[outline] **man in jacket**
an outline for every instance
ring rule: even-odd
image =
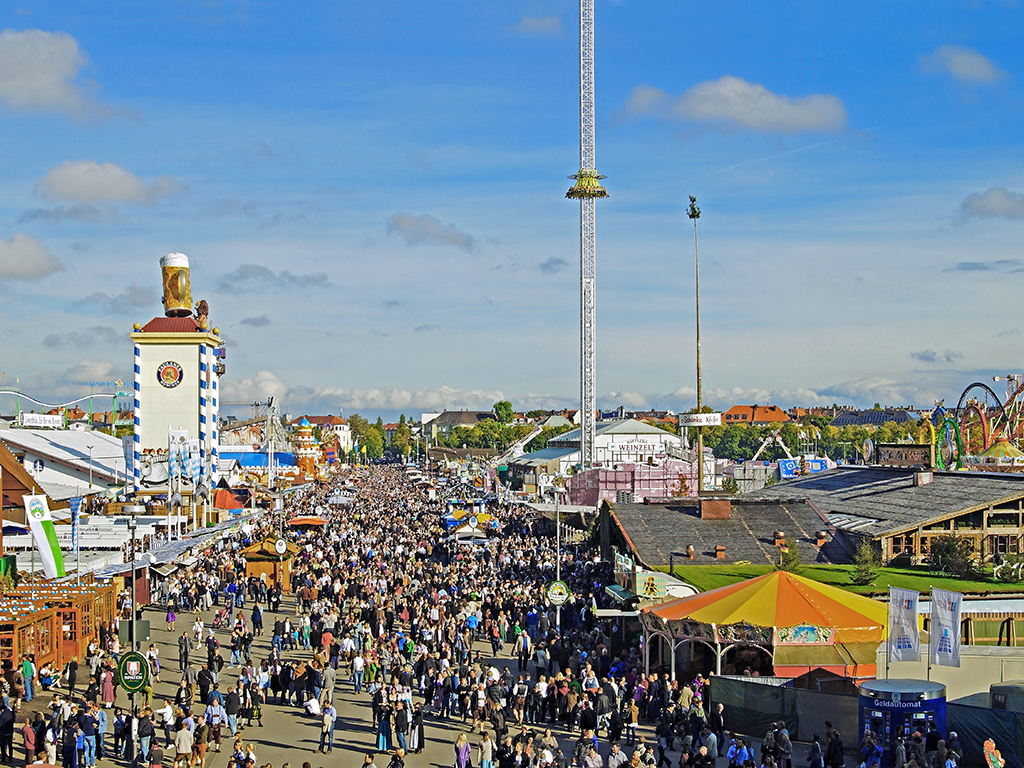
[[[238,715],[241,707],[241,697],[238,690],[232,688],[225,698],[224,707],[227,717],[227,721],[232,737],[237,736],[238,729],[237,722]]]

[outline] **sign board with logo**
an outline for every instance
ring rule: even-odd
[[[276,552],[279,556],[283,556],[287,550],[287,542],[283,539],[276,539],[274,547]]]
[[[549,601],[558,608],[569,601],[571,594],[567,584],[562,580],[550,582],[546,589],[546,594]]]
[[[680,427],[709,427],[720,426],[722,422],[722,413],[694,413],[692,414],[680,414],[678,418]]]
[[[884,466],[930,469],[935,466],[935,447],[931,444],[892,444],[878,443],[875,447],[875,463]]]
[[[146,657],[138,652],[130,651],[121,654],[117,669],[119,685],[128,693],[132,694],[142,691],[146,686],[149,680],[149,666]]]
[[[179,385],[183,379],[183,371],[182,367],[179,363],[172,361],[166,361],[157,367],[157,380],[164,388],[173,388]]]
[[[18,423],[20,427],[35,428],[48,428],[61,429],[64,425],[64,417],[59,414],[43,414],[20,412],[18,415]]]

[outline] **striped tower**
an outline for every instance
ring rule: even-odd
[[[140,465],[141,453],[141,370],[141,348],[137,342],[134,346],[134,385],[133,418],[133,486],[135,491],[139,491],[141,484],[141,469]]]
[[[219,457],[219,422],[218,385],[219,376],[216,367],[212,367],[210,371],[210,378],[211,388],[210,397],[212,401],[210,412],[211,452],[211,488],[219,479],[218,461]]]
[[[208,480],[208,471],[206,460],[208,454],[207,445],[207,440],[209,413],[207,381],[210,369],[210,346],[204,343],[200,347],[200,394],[199,437],[200,459],[200,475],[203,482]]]

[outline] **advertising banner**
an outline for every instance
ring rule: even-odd
[[[694,414],[680,414],[678,418],[680,426],[685,427],[709,427],[720,426],[722,422],[722,413],[696,413]]]
[[[72,550],[77,554],[79,550],[80,516],[83,501],[83,497],[74,497],[69,500],[69,504],[71,515],[71,528]]]
[[[45,495],[24,495],[23,499],[33,538],[40,555],[45,575],[49,578],[61,578],[65,576],[63,556],[57,538]]]
[[[888,641],[891,661],[920,661],[920,643],[918,610],[919,592],[890,587],[889,608],[889,626]]]
[[[20,427],[35,428],[47,428],[62,429],[64,425],[64,417],[59,414],[55,415],[20,412],[18,415],[18,423]]]
[[[930,645],[929,649],[932,665],[960,667],[960,661],[962,606],[962,594],[933,588],[931,595],[931,612],[929,640]]]

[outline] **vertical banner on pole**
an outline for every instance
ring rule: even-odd
[[[931,605],[929,644],[930,663],[934,665],[960,667],[962,604],[962,594],[939,589],[931,589]]]
[[[201,479],[201,469],[200,448],[201,444],[199,440],[189,439],[187,442],[187,452],[188,458],[186,466],[186,475],[191,479],[194,486],[198,486]]]
[[[83,501],[83,497],[74,497],[69,500],[69,504],[71,515],[71,528],[72,548],[73,552],[78,553],[79,549],[80,517],[81,509]]]
[[[45,575],[49,578],[63,578],[65,574],[64,561],[48,506],[46,495],[24,495],[23,500],[29,521],[31,531],[36,547],[39,551]]]
[[[889,634],[888,638],[890,658],[894,661],[921,661],[920,650],[919,619],[918,612],[919,592],[890,587],[889,604]]]

